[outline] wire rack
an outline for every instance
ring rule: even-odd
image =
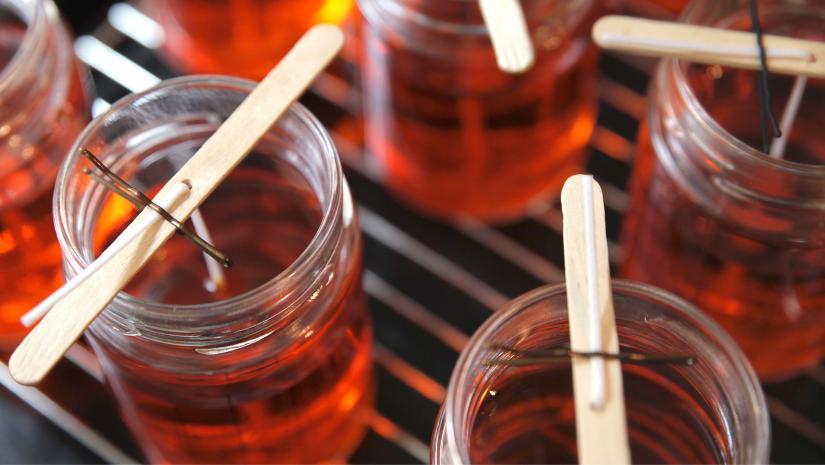
[[[524,220],[501,227],[466,221],[448,224],[424,218],[393,199],[378,182],[378,170],[363,153],[358,115],[360,95],[342,76],[354,72],[352,63],[338,62],[335,73],[325,74],[302,100],[330,128],[345,164],[346,174],[359,207],[365,247],[364,284],[375,325],[374,357],[379,387],[376,406],[368,417],[369,431],[350,461],[354,463],[427,463],[430,436],[453,365],[469,336],[495,309],[520,294],[548,282],[563,280],[561,214],[557,200],[533,207]],[[143,458],[119,417],[93,353],[77,344],[42,385],[36,388],[15,385],[5,365],[0,365],[0,462],[108,462],[112,463],[143,462]],[[624,189],[631,168],[638,122],[646,107],[644,94],[653,61],[607,54],[601,57],[599,83],[599,120],[589,148],[588,170],[597,176],[604,189],[611,263],[615,266],[622,261],[622,248],[615,242],[629,201]],[[157,58],[156,50],[163,42],[157,25],[128,3],[115,3],[105,19],[91,34],[78,37],[74,46],[79,57],[91,68],[98,94],[93,111],[97,114],[126,93],[143,90],[175,74]],[[819,364],[796,379],[765,386],[772,422],[772,463],[825,463],[825,366]],[[667,13],[642,0],[624,1],[628,13],[667,18]]]

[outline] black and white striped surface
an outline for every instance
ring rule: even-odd
[[[363,153],[357,133],[358,94],[344,80],[331,74],[324,77],[302,101],[321,118],[333,134],[346,167],[349,182],[359,207],[365,244],[365,287],[376,327],[374,356],[379,386],[376,407],[369,419],[369,430],[363,443],[351,459],[353,463],[427,463],[430,436],[452,367],[469,336],[497,308],[509,300],[544,283],[562,280],[561,212],[556,201],[534,207],[523,221],[503,227],[470,222],[447,224],[421,217],[393,199],[378,182],[378,172]],[[143,458],[119,418],[93,354],[77,345],[42,385],[36,388],[15,385],[3,364],[0,369],[0,463],[44,463],[141,462]],[[636,127],[645,107],[644,93],[652,62],[607,54],[601,58],[599,124],[590,145],[588,168],[604,186],[612,264],[622,260],[622,249],[615,243],[628,199],[624,191],[635,148]],[[158,27],[128,4],[118,2],[109,9],[105,21],[89,34],[77,37],[76,52],[91,68],[99,96],[94,105],[97,113],[128,92],[141,90],[175,74],[158,59],[155,51],[164,39]],[[794,380],[765,386],[772,422],[772,463],[825,463],[825,365],[818,365]],[[654,16],[663,14],[642,0],[624,1],[633,12]]]

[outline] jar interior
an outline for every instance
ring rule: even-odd
[[[692,91],[704,109],[716,123],[737,139],[758,150],[763,149],[760,115],[759,72],[752,70],[737,69],[721,66],[692,63],[682,65],[683,72]],[[820,165],[825,164],[825,134],[818,128],[825,117],[825,79],[808,78],[797,115],[789,133],[790,137],[782,158],[787,161],[805,164]],[[764,33],[818,41],[825,39],[825,6],[799,2],[763,2],[760,6],[760,21]],[[796,78],[792,76],[769,73],[769,86],[773,111],[779,122],[786,110]],[[734,30],[751,31],[750,15],[743,5],[742,9],[711,20],[700,19],[701,23]]]
[[[743,439],[751,435],[736,412],[754,408],[748,404],[748,387],[735,378],[742,373],[719,345],[692,321],[672,315],[652,302],[616,293],[617,323],[621,351],[657,355],[693,355],[695,364],[659,363],[647,365],[622,364],[629,437],[633,463],[732,463],[743,459]],[[577,463],[575,415],[570,362],[564,359],[526,366],[506,365],[507,361],[525,356],[502,350],[501,346],[526,351],[557,349],[570,345],[566,313],[554,310],[567,308],[562,294],[539,302],[511,317],[488,338],[471,363],[471,372],[465,378],[464,428],[458,427],[460,441],[466,441],[469,463]]]
[[[288,126],[298,124],[288,121],[268,133],[249,156],[231,173],[200,207],[213,244],[233,261],[233,267],[223,270],[226,281],[222,284],[210,280],[202,251],[178,233],[160,249],[123,290],[135,298],[160,304],[191,305],[224,300],[251,291],[274,279],[297,259],[310,243],[318,231],[328,199],[323,187],[326,174],[311,161],[321,159],[320,148],[301,138]],[[141,127],[119,144],[121,150],[108,151],[104,161],[120,176],[151,197],[178,171],[220,124],[222,120],[202,115],[155,121],[152,125]],[[78,232],[83,255],[89,262],[118,236],[137,214],[136,209],[125,199],[86,179],[77,179],[85,185]],[[191,220],[185,225],[194,232]]]

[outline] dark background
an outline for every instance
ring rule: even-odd
[[[86,33],[93,29],[95,25],[100,24],[104,19],[109,6],[117,1],[114,0],[55,0],[60,8],[66,21],[69,22],[75,33]]]

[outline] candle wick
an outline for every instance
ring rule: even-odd
[[[768,153],[770,148],[771,140],[769,125],[772,129],[775,137],[781,137],[782,133],[777,122],[776,117],[772,109],[770,89],[768,79],[768,71],[767,60],[762,31],[759,19],[757,1],[755,0],[749,0],[752,29],[756,37],[756,41],[759,54],[760,69],[758,76],[760,104],[760,109],[763,152]]]
[[[782,116],[780,124],[782,133],[781,136],[774,140],[771,145],[770,152],[771,157],[778,159],[782,158],[790,136],[791,130],[797,116],[807,82],[807,77],[801,75],[796,78],[787,103]]]
[[[203,254],[208,275],[208,279],[204,283],[205,289],[211,293],[215,293],[224,288],[226,284],[226,277],[222,267],[219,263],[214,260],[204,251]],[[190,218],[194,227],[195,233],[209,243],[214,243],[205,221],[199,209],[195,209]]]

